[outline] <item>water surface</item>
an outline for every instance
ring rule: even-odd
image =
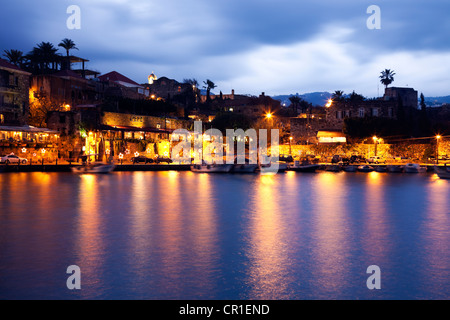
[[[60,173],[24,173],[0,174],[0,299],[450,299],[450,182],[438,179],[435,175],[421,175],[369,173],[321,173],[313,174],[289,173],[272,176],[248,175],[212,175],[187,172],[136,172],[105,175],[76,175]],[[66,268],[77,264],[81,269],[82,290],[72,292],[66,288]],[[366,287],[367,266],[378,265],[382,273],[382,289],[371,291]]]

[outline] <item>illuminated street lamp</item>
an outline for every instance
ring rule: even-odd
[[[265,116],[267,120],[268,120],[272,119],[273,115],[272,113],[268,112]]]
[[[375,146],[375,158],[377,155],[377,150],[378,138],[379,137],[375,136],[371,139],[373,139]]]
[[[291,137],[293,136],[289,137],[289,155],[292,155],[292,148],[291,144],[292,144],[293,137]]]
[[[442,137],[441,135],[437,135],[436,138],[436,164],[439,164],[439,142]]]
[[[333,101],[334,100],[330,99],[326,102],[328,103],[324,106],[327,108],[330,108],[332,106],[333,102]]]

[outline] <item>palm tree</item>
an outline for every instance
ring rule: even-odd
[[[387,88],[394,80],[395,71],[389,69],[385,69],[385,70],[381,72],[381,74],[379,78],[381,79],[380,82]]]
[[[67,60],[67,69],[70,70],[70,58],[69,51],[72,50],[78,50],[78,49],[75,44],[71,39],[65,38],[58,45],[58,46],[63,48],[66,50]]]
[[[22,51],[12,49],[10,50],[4,50],[4,52],[3,56],[11,63],[18,67],[22,67],[25,58]]]
[[[29,60],[29,67],[35,72],[48,72],[49,70],[53,70],[57,69],[57,66],[60,61],[60,55],[56,54],[57,50],[54,45],[48,42],[42,42],[32,49],[32,50],[25,58]]]
[[[302,99],[300,97],[296,96],[291,96],[293,97],[289,97],[290,103],[291,101],[292,108],[294,112],[295,115],[297,115],[298,109],[298,107]]]
[[[332,98],[332,100],[337,101],[342,101],[344,98],[344,91],[338,90],[337,90],[333,93]]]
[[[207,99],[209,102],[210,98],[210,94],[211,90],[217,87],[211,80],[207,79],[208,80],[204,81],[205,86],[203,87],[206,89],[207,93]]]

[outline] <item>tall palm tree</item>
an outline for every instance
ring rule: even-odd
[[[336,90],[332,95],[332,99],[335,101],[342,101],[344,98],[344,91],[340,90]]]
[[[22,51],[12,49],[10,50],[4,50],[4,52],[3,56],[11,63],[17,66],[18,67],[22,67],[25,58]]]
[[[210,94],[211,90],[212,90],[217,87],[214,82],[210,81],[212,80],[206,79],[208,80],[204,81],[205,86],[204,88],[206,89],[207,93],[207,99],[209,102],[210,98]]]
[[[385,70],[381,72],[380,78],[380,82],[387,88],[394,80],[395,71],[389,69],[385,69]]]
[[[75,44],[71,39],[65,38],[58,45],[58,46],[63,48],[66,50],[67,60],[67,69],[70,70],[70,58],[69,51],[72,50],[78,50],[78,49]]]
[[[29,61],[29,65],[30,69],[34,72],[41,72],[45,73],[49,71],[49,70],[53,70],[57,69],[57,66],[60,61],[60,55],[57,54],[57,50],[52,43],[48,42],[42,42],[32,49],[32,50],[26,57]]]

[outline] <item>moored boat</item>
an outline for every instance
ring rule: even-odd
[[[360,166],[359,166],[357,170],[360,172],[373,172],[374,170],[375,169],[371,166],[367,165],[362,165]]]
[[[330,165],[326,167],[326,171],[333,172],[340,172],[342,168],[342,166],[340,165]]]
[[[400,165],[388,165],[387,168],[387,172],[392,173],[402,173],[404,169],[404,166]]]
[[[345,165],[344,167],[343,165],[343,170],[346,172],[356,172],[357,170],[357,166],[353,165]]]
[[[250,160],[246,158],[244,163],[243,164],[239,163],[237,157],[231,171],[233,173],[255,173],[259,166],[258,164],[254,164],[250,163]]]
[[[387,172],[387,167],[382,165],[378,165],[373,167],[374,169],[374,171],[381,173]]]
[[[416,163],[409,163],[405,165],[404,170],[407,173],[423,173],[427,172],[427,168],[425,167],[423,167]]]
[[[99,173],[103,174],[112,172],[115,168],[115,165],[111,164],[108,164],[100,162],[96,162],[92,163],[88,163],[84,165],[80,166],[75,166],[71,168],[71,169],[73,173],[84,174],[94,174]]]
[[[203,163],[201,164],[197,164],[191,165],[191,171],[197,173],[230,173],[233,168],[233,164],[209,164]]]
[[[311,172],[316,172],[317,169],[319,169],[320,165],[316,164],[313,164],[308,161],[305,161],[301,163],[299,161],[295,161],[293,165],[288,165],[288,169],[289,171],[302,172],[308,172],[313,173]]]
[[[439,177],[439,178],[444,179],[450,179],[450,168],[444,167],[435,166],[434,168],[435,172]]]

